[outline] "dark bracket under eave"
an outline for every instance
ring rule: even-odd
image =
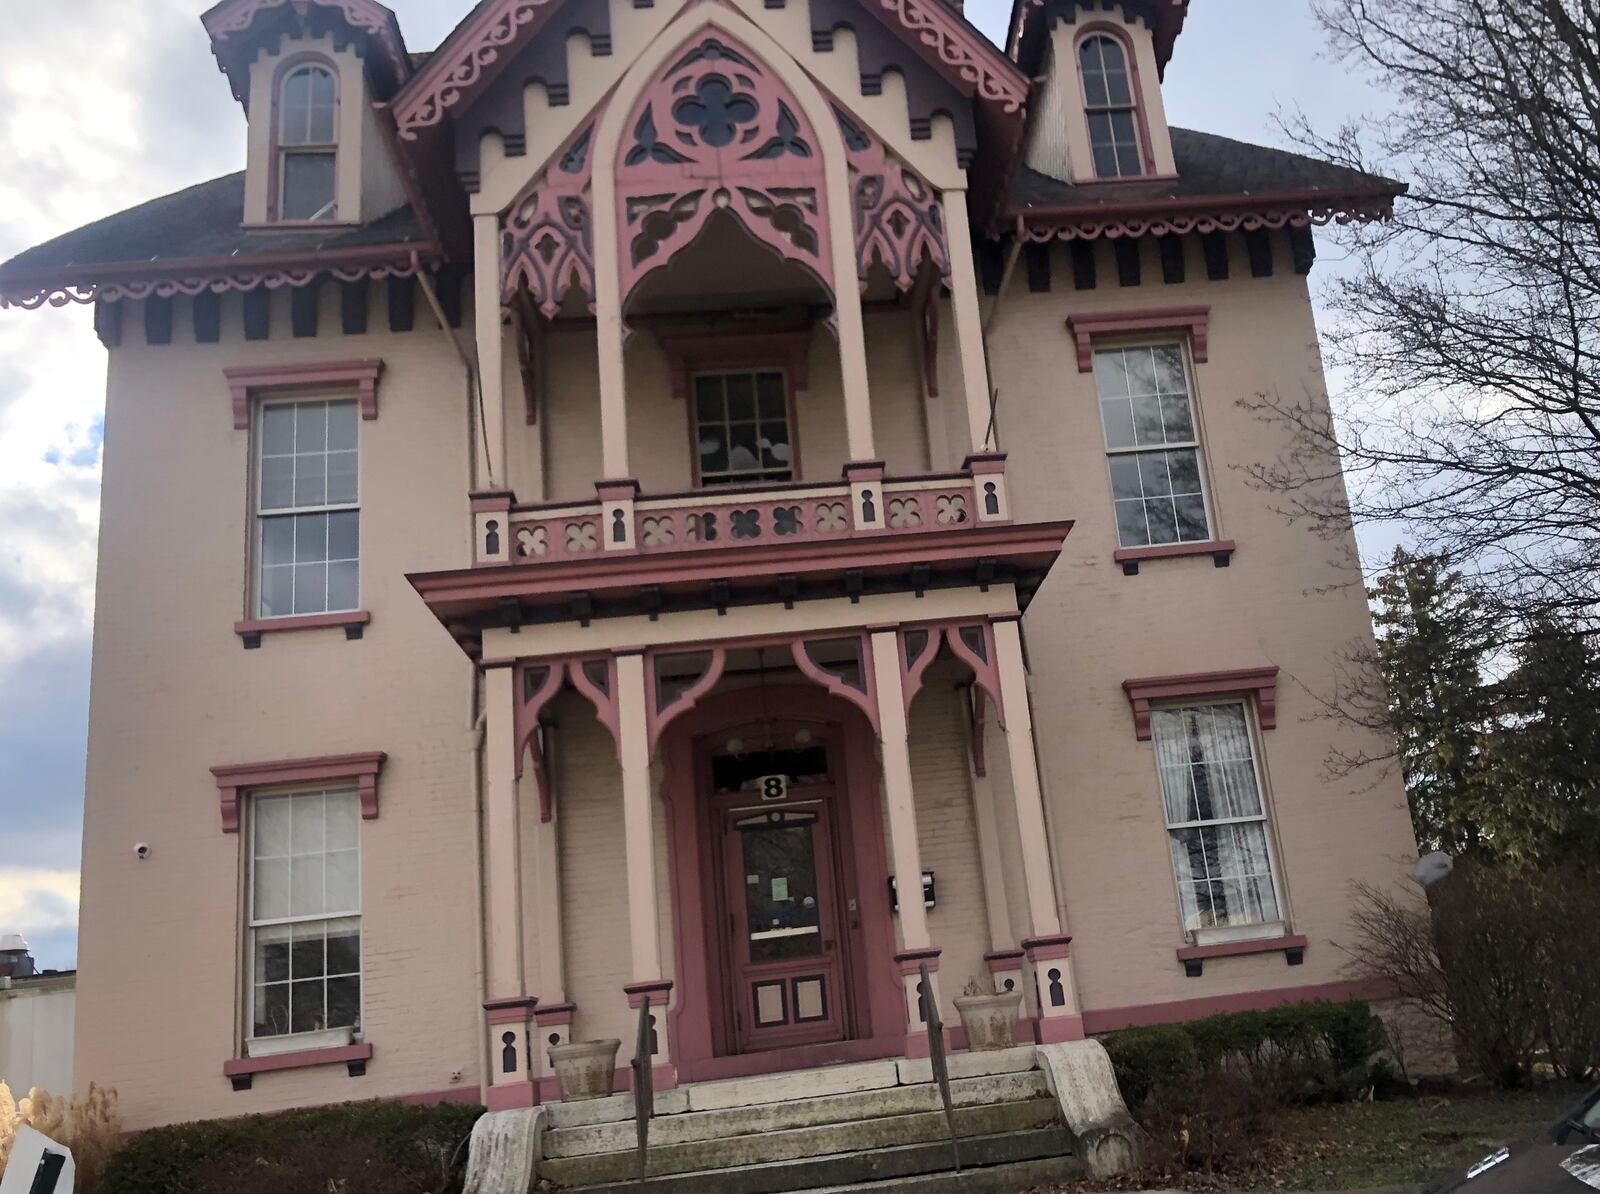
[[[1225,568],[1230,567],[1234,548],[1225,548],[1212,553],[1213,563],[1216,568]],[[1122,560],[1122,569],[1125,576],[1139,576],[1141,560],[1137,559]]]
[[[1204,960],[1196,958],[1183,959],[1185,976],[1189,978],[1198,978],[1203,976]],[[1285,962],[1289,966],[1299,966],[1304,964],[1305,947],[1299,946],[1284,949]]]

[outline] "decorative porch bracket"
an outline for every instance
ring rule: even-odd
[[[989,621],[978,622],[950,623],[908,628],[900,631],[901,676],[905,707],[908,716],[915,697],[920,690],[926,671],[939,656],[943,645],[947,645],[952,655],[972,670],[976,687],[994,703],[999,726],[1004,729],[1006,724],[1004,706],[1000,686],[993,629]],[[981,725],[981,696],[973,719]]]

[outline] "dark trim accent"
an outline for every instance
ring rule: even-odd
[[[1222,232],[1211,232],[1203,234],[1201,239],[1208,280],[1219,281],[1227,280],[1230,272],[1227,234]]]
[[[341,283],[340,305],[341,309],[341,331],[347,335],[365,334],[368,329],[370,298],[370,282],[364,278],[356,281]]]
[[[1266,229],[1252,229],[1243,233],[1252,275],[1258,278],[1271,277],[1274,271],[1274,258],[1271,233]]]
[[[195,339],[197,343],[216,343],[220,342],[221,316],[221,295],[213,291],[205,291],[193,297],[192,308],[192,320]]]
[[[1074,281],[1075,290],[1094,290],[1097,284],[1095,249],[1093,241],[1075,240],[1070,242]]]
[[[1295,273],[1302,276],[1309,275],[1315,262],[1317,255],[1314,233],[1310,227],[1291,226],[1288,230],[1288,235],[1292,261]]]
[[[1203,961],[1195,959],[1193,960],[1183,960],[1183,965],[1186,977],[1191,978],[1197,978],[1202,977],[1203,971]]]
[[[1050,251],[1050,245],[1046,243],[1028,243],[1024,249],[1024,254],[1028,286],[1030,293],[1045,293],[1050,291],[1052,285]]]
[[[174,318],[173,313],[174,299],[152,296],[144,300],[143,307],[145,342],[150,345],[166,345],[171,343]]]
[[[412,331],[415,324],[416,280],[412,277],[389,277],[387,284],[387,302],[389,331],[399,333]]]
[[[1140,239],[1123,237],[1112,242],[1118,273],[1119,283],[1123,288],[1140,286],[1141,278]]]
[[[1006,241],[983,238],[974,242],[975,253],[983,294],[992,296],[998,294],[1003,276],[1006,255],[1010,248]]]
[[[452,263],[441,266],[437,273],[435,282],[441,307],[451,328],[458,329],[463,325],[463,297],[464,285],[468,270],[466,266]]]
[[[292,290],[290,294],[291,320],[292,335],[296,338],[315,338],[318,333],[319,300],[321,279],[319,278],[306,286]]]
[[[1157,238],[1157,242],[1164,282],[1168,284],[1182,284],[1186,277],[1186,261],[1185,242],[1182,236],[1170,234]]]
[[[1114,561],[1120,564],[1125,576],[1138,576],[1141,562],[1150,560],[1210,555],[1216,568],[1230,567],[1236,544],[1234,540],[1212,540],[1207,542],[1172,544],[1135,548],[1117,549],[1113,554]]]
[[[122,340],[124,308],[122,301],[112,301],[96,300],[94,307],[93,325],[95,331],[103,346],[108,349],[120,347]]]
[[[264,287],[245,292],[243,296],[243,324],[246,341],[264,341],[270,338],[271,312],[271,290]]]

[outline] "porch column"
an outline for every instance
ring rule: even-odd
[[[1001,695],[1005,712],[1005,730],[1018,825],[1031,934],[1022,944],[1036,983],[1040,1013],[1039,1032],[1042,1043],[1083,1037],[1082,1019],[1070,965],[1070,938],[1063,935],[1057,904],[1037,762],[1020,631],[1020,615],[993,620]]]
[[[920,851],[909,750],[909,730],[903,694],[898,629],[884,629],[871,632],[871,645],[892,865],[896,882],[900,945],[895,961],[903,980],[907,1007],[908,1051],[915,1054],[926,1041],[924,998],[938,999],[937,970],[940,951],[932,946],[922,896]],[[920,991],[919,965],[927,962],[934,991]]]
[[[972,252],[966,192],[962,190],[945,190],[942,201],[951,268],[949,283],[964,396],[968,413],[970,453],[983,453],[992,447],[989,429],[991,414],[990,391],[976,273]]]
[[[569,1043],[574,1007],[566,998],[564,971],[564,945],[558,819],[560,802],[551,797],[551,820],[539,820],[534,833],[534,893],[532,903],[538,942],[539,999],[535,1009],[532,1069],[541,1085],[541,1099],[559,1098],[559,1089],[548,1066],[548,1048]],[[555,732],[552,726],[546,730],[544,767],[546,784],[555,784]]]
[[[968,703],[966,710],[967,734],[963,745],[973,803],[990,945],[985,957],[996,992],[1021,989],[1023,953],[1018,947],[1011,924],[1003,861],[999,838],[993,783],[983,759],[983,736],[987,728],[979,710]],[[974,690],[979,700],[985,699],[975,685]]]
[[[481,453],[475,489],[508,488],[504,391],[504,335],[501,304],[502,269],[499,214],[474,215],[474,289],[478,384],[481,395],[482,434],[477,449]]]
[[[622,773],[623,823],[631,957],[631,981],[624,987],[630,1008],[637,1009],[646,997],[655,1011],[656,1064],[661,1067],[670,1063],[665,1014],[672,984],[663,977],[660,952],[657,874],[655,860],[646,705],[647,668],[643,649],[616,654],[619,752]]]
[[[489,1047],[489,1087],[484,1091],[485,1105],[494,1110],[533,1105],[535,1100],[530,1058],[532,1003],[526,992],[522,940],[522,902],[515,747],[514,666],[508,663],[484,668],[486,724],[483,832],[486,998],[484,1007]]]

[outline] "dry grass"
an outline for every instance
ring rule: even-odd
[[[17,1100],[6,1083],[0,1083],[0,1173],[4,1173],[18,1129],[24,1125],[71,1149],[77,1176],[76,1187],[86,1194],[92,1194],[97,1189],[110,1157],[120,1144],[122,1129],[115,1093],[91,1084],[85,1095],[66,1098],[55,1096],[40,1088],[32,1088],[24,1098]]]

